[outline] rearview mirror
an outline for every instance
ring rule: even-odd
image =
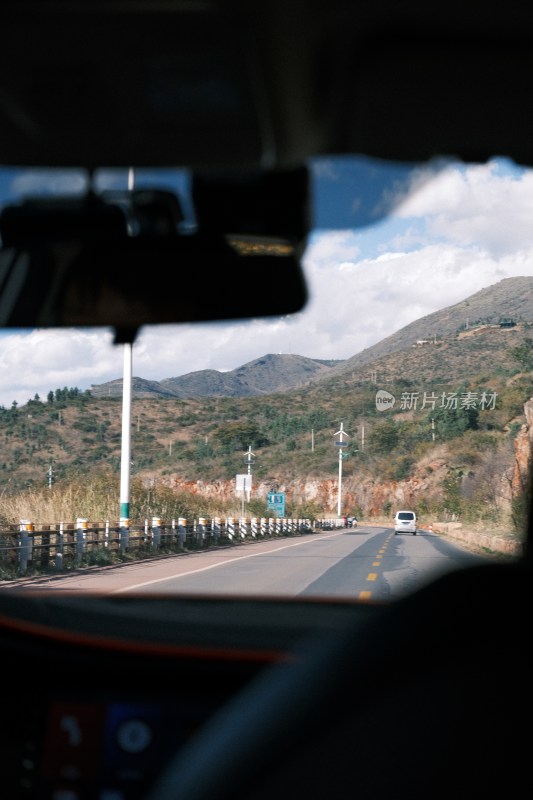
[[[133,342],[138,329],[143,325],[239,319],[285,315],[301,310],[307,301],[307,291],[300,262],[304,239],[301,232],[293,239],[270,235],[199,230],[178,236],[179,211],[165,192],[154,192],[126,209],[118,203],[92,196],[81,199],[32,201],[5,208],[0,216],[0,327],[22,328],[37,327],[109,326],[115,329],[115,342]]]

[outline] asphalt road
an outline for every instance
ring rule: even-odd
[[[386,601],[409,593],[440,574],[482,562],[485,557],[471,553],[433,532],[419,531],[418,535],[394,534],[391,528],[361,526],[355,529],[345,529],[274,540],[252,542],[210,551],[159,557],[150,560],[109,567],[93,567],[68,575],[55,575],[23,583],[28,591],[47,587],[56,590],[107,593],[130,592],[156,594],[280,596],[329,597]]]

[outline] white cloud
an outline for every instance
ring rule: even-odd
[[[120,351],[112,346],[112,335],[109,331],[53,330],[47,331],[39,329],[26,333],[18,332],[3,336],[0,340],[0,405],[10,406],[15,399],[21,405],[38,394],[43,400],[51,389],[67,387],[89,388],[91,383],[100,381],[93,376],[107,375],[106,381],[119,377],[122,367]]]
[[[533,247],[533,173],[503,168],[500,161],[491,161],[486,164],[469,166],[462,169],[450,166],[435,176],[434,180],[429,183],[422,181],[420,188],[416,189],[417,179],[413,180],[413,193],[395,209],[395,216],[406,218],[425,218],[427,232],[434,237],[443,238],[458,245],[467,247],[476,244],[496,256],[512,253],[519,249]]]

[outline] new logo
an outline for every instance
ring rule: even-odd
[[[375,403],[376,401],[376,409],[379,411],[386,411],[393,408],[395,401],[395,396],[384,390],[378,390],[376,394]]]

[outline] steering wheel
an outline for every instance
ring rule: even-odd
[[[530,723],[532,659],[528,642],[531,619],[531,571],[524,563],[473,567],[443,576],[409,596],[362,616],[354,609],[354,622],[324,639],[323,634],[305,643],[295,663],[270,667],[210,721],[202,732],[174,757],[146,800],[270,800],[274,797],[339,800],[349,797],[389,799],[394,796],[414,800],[437,796],[463,797],[520,796],[528,767],[529,741],[522,733],[524,722]]]

